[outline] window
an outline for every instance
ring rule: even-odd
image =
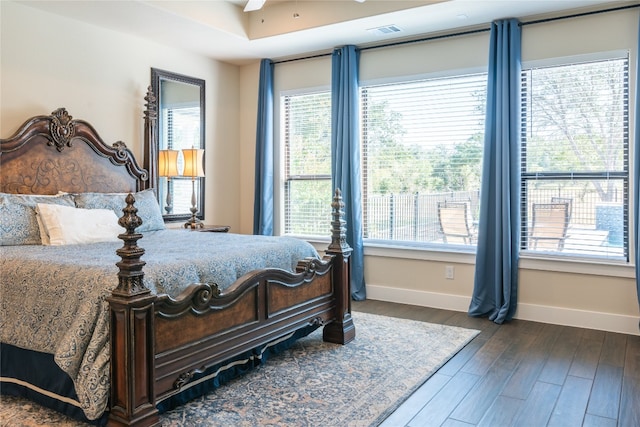
[[[285,151],[285,195],[284,199],[285,209],[284,233],[301,236],[327,236],[330,230],[332,193],[331,184],[331,94],[327,91],[283,96],[281,109],[284,113],[283,132]]]
[[[629,125],[628,58],[614,59],[526,69],[522,72],[522,183],[522,250],[532,253],[626,259],[628,255]],[[476,245],[486,92],[486,74],[482,73],[365,86],[361,87],[361,124],[364,239],[371,241],[392,241],[404,244]],[[328,91],[282,96],[283,134],[285,150],[285,233],[304,236],[326,236],[330,219],[331,181],[330,173],[331,99]]]
[[[474,245],[479,207],[479,195],[486,92],[486,73],[430,79],[382,85],[372,85],[361,88],[364,232],[367,239],[427,243]],[[325,91],[282,96],[283,122],[282,126],[285,151],[285,234],[304,236],[326,236],[330,222],[331,182],[331,93]],[[455,221],[440,221],[451,218]]]
[[[484,73],[361,87],[362,122],[364,238],[374,240],[448,244],[475,245],[476,230],[478,217],[487,75]]]
[[[526,69],[522,73],[522,236],[521,249],[537,253],[542,252],[553,255],[592,256],[613,259],[626,259],[628,255],[629,125],[629,105],[628,57],[608,60]]]

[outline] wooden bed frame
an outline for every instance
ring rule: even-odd
[[[119,283],[108,300],[110,305],[111,385],[108,426],[149,426],[160,425],[156,403],[175,394],[196,375],[215,365],[309,325],[323,325],[323,340],[343,344],[355,338],[355,328],[352,320],[349,286],[349,260],[351,249],[346,243],[340,193],[337,189],[332,208],[332,240],[322,260],[300,260],[295,273],[274,269],[254,271],[240,278],[229,288],[221,292],[213,285],[193,284],[175,300],[165,295],[155,295],[143,285],[144,250],[136,245],[142,235],[134,231],[140,220],[135,214],[134,196],[127,196],[127,206],[119,222],[127,231],[120,235],[125,245],[116,252],[123,260],[117,264]],[[148,172],[141,168],[123,142],[107,146],[89,123],[74,119],[61,107],[48,116],[36,116],[26,121],[12,137],[0,140],[0,192],[34,194],[55,194],[59,192],[136,192],[150,187]],[[145,113],[145,140],[153,129],[148,109]]]

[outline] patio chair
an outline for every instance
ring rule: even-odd
[[[569,220],[569,203],[565,202],[558,203],[532,203],[532,223],[529,238],[529,249],[537,250],[556,251],[562,251],[567,237],[567,231]]]
[[[567,203],[568,205],[568,214],[569,222],[571,222],[573,198],[561,197],[551,197],[551,203]]]
[[[470,208],[470,203],[466,202],[438,202],[438,217],[440,226],[440,230],[443,236],[444,243],[453,243],[469,245],[473,244],[477,237],[477,233],[471,219]]]

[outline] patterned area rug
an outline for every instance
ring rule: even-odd
[[[265,426],[322,426],[326,427],[377,426],[432,374],[471,340],[479,331],[362,313],[353,313],[357,339],[345,346],[323,342],[320,329],[295,343],[289,350],[270,358],[266,364],[230,382],[207,395],[161,415],[162,426],[244,426],[248,427]],[[23,399],[3,396],[0,407],[0,425],[9,427],[62,426],[67,427],[84,425]]]

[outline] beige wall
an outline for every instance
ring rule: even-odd
[[[235,229],[239,228],[240,161],[237,146],[239,135],[239,68],[235,66],[158,44],[139,38],[89,25],[8,1],[1,1],[0,6],[0,134],[4,139],[14,133],[24,120],[35,115],[48,114],[59,107],[65,107],[74,118],[89,121],[108,144],[123,140],[142,164],[142,156],[144,95],[150,83],[150,69],[154,67],[203,79],[206,83],[206,189],[205,222],[229,224]]]
[[[522,259],[519,273],[518,318],[638,334],[638,305],[633,267],[629,265],[616,265],[532,259]],[[365,274],[369,298],[466,311],[472,294],[475,267],[473,254],[463,254],[365,247]],[[523,62],[617,50],[630,50],[631,77],[635,75],[639,10],[616,12],[523,27]],[[407,75],[434,75],[450,69],[469,70],[486,69],[488,53],[488,32],[473,35],[399,47],[366,50],[361,53],[360,81],[376,82],[383,78]],[[322,58],[275,65],[276,97],[283,91],[330,86],[330,56]],[[242,92],[242,121],[249,127],[256,114],[255,101],[259,66],[247,66],[241,70],[241,86],[253,88]],[[241,169],[250,173],[254,160],[249,140],[254,138],[255,128],[243,131]],[[244,186],[241,212],[250,211],[253,205],[252,191]],[[454,266],[454,280],[444,279],[445,266]],[[243,215],[243,229],[248,229],[251,215]],[[631,94],[635,90],[632,81]]]

